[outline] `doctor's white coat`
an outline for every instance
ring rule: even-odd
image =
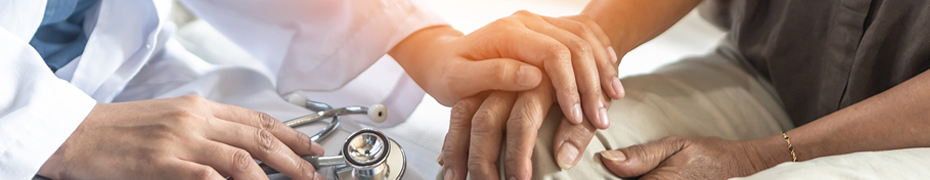
[[[443,20],[408,0],[181,0],[194,14],[204,19],[239,46],[264,64],[264,69],[211,65],[189,52],[171,37],[176,28],[167,18],[172,6],[172,0],[103,0],[88,12],[84,28],[92,28],[84,53],[57,72],[51,72],[37,52],[28,44],[43,18],[46,0],[0,0],[0,179],[31,179],[44,162],[71,134],[97,103],[177,96],[187,94],[199,94],[215,101],[243,106],[272,114],[276,111],[302,112],[298,106],[283,107],[281,95],[299,90],[326,91],[337,90],[362,72],[408,35],[425,27],[444,24]],[[384,89],[390,97],[376,100],[387,104],[395,115],[394,109],[412,110],[414,108],[390,106],[393,101],[419,101],[423,93],[404,73],[397,77],[384,78],[393,85]],[[390,121],[403,120],[394,115]]]

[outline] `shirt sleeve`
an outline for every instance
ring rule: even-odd
[[[31,179],[45,162],[73,132],[83,121],[96,104],[96,101],[69,83],[56,77],[46,65],[37,52],[24,40],[4,28],[0,28],[0,88],[0,134],[0,179]]]
[[[288,93],[297,90],[332,90],[340,88],[362,72],[406,37],[416,31],[427,27],[447,24],[438,15],[423,8],[419,3],[412,0],[299,0],[241,0],[229,1],[181,0],[195,15],[205,20],[227,37],[265,64],[269,71],[276,76],[277,89],[279,93]]]

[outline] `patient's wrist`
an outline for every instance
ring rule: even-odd
[[[791,162],[792,158],[788,146],[783,137],[780,135],[767,136],[762,138],[744,141],[745,147],[749,155],[755,157],[749,157],[756,172],[764,170],[785,162]]]

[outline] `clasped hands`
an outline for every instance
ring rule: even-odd
[[[468,35],[450,41],[468,41],[488,43],[484,45],[446,49],[461,56],[464,62],[482,62],[495,65],[479,69],[474,66],[454,66],[438,69],[444,72],[436,84],[417,82],[442,104],[452,106],[449,130],[437,161],[443,167],[444,179],[464,179],[468,176],[478,179],[499,179],[496,161],[502,156],[506,179],[530,179],[533,171],[531,159],[538,131],[547,112],[554,103],[558,103],[564,114],[554,137],[552,151],[560,168],[569,169],[579,162],[580,157],[598,129],[605,129],[610,125],[606,112],[612,99],[621,99],[625,94],[618,77],[617,67],[624,51],[618,51],[613,48],[607,35],[594,21],[584,15],[553,18],[520,11],[510,16],[500,19]],[[714,138],[670,137],[659,141],[601,153],[605,167],[617,176],[626,177],[689,179],[715,179],[749,175],[775,165],[779,161],[773,150],[778,148],[777,140],[730,141]],[[482,84],[469,79],[469,75],[486,78]],[[541,68],[544,72],[538,72],[531,67]],[[448,94],[440,94],[434,92],[459,92]],[[415,81],[420,75],[411,73]],[[770,148],[758,148],[761,143]],[[506,150],[501,153],[501,146],[506,146]],[[627,46],[617,49],[632,49]]]
[[[444,166],[445,179],[464,179],[467,175],[479,179],[497,179],[498,174],[495,162],[499,159],[502,141],[506,149],[504,153],[507,177],[529,179],[532,173],[531,157],[537,133],[547,112],[554,103],[558,103],[565,114],[555,137],[556,160],[562,168],[570,168],[579,161],[580,154],[592,138],[596,129],[606,129],[609,125],[607,109],[611,100],[623,98],[624,91],[617,74],[619,59],[606,34],[594,21],[583,15],[556,18],[537,15],[526,11],[518,11],[512,15],[498,20],[468,35],[450,38],[437,44],[452,44],[438,50],[436,54],[456,54],[459,58],[437,58],[454,65],[435,68],[407,68],[402,60],[398,60],[412,78],[441,103],[452,106],[450,125],[438,163]],[[424,69],[433,69],[440,72],[417,73]],[[439,77],[427,76],[433,74],[443,74]],[[469,46],[453,46],[457,44],[469,44]]]

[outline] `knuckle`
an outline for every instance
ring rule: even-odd
[[[522,9],[513,13],[512,16],[532,17],[537,16],[537,15],[527,10],[523,9]]]
[[[591,55],[593,50],[592,49],[590,45],[586,40],[576,37],[572,37],[570,41],[569,42],[569,46],[571,47],[575,54],[586,56],[587,56]]]
[[[259,120],[261,130],[262,129],[264,129],[268,131],[275,131],[277,126],[278,121],[274,119],[269,115],[265,113],[261,112],[256,112],[257,115]]]
[[[309,162],[301,160],[302,161],[297,161],[295,170],[296,168],[305,172],[310,172],[315,171],[314,167]],[[304,176],[308,179],[313,179],[316,177],[312,174],[302,173],[304,174],[300,174],[300,176]]]
[[[577,102],[579,101],[573,99],[577,99],[578,88],[574,83],[570,83],[566,86],[561,86],[553,87],[557,89],[557,93],[558,92],[571,99],[567,99],[570,101]]]
[[[193,104],[200,104],[206,101],[207,99],[199,95],[195,94],[187,94],[189,95],[180,96],[179,98],[186,102]]]
[[[480,132],[485,131],[489,131],[493,127],[495,123],[491,122],[493,121],[497,118],[496,115],[496,111],[500,111],[498,109],[492,108],[485,108],[487,109],[478,110],[480,111],[476,112],[473,118],[473,123],[471,124],[475,127],[471,130]]]
[[[567,132],[566,133],[566,141],[574,142],[577,144],[588,144],[593,137],[595,131],[584,128],[581,126],[575,126],[580,128],[565,128]]]
[[[170,117],[170,119],[176,120],[199,117],[194,111],[188,109],[182,108],[176,108],[171,110],[166,114]]]
[[[276,146],[276,140],[273,134],[268,131],[263,129],[259,129],[257,132],[257,140],[258,148],[261,152],[265,152],[267,153],[273,151]]]
[[[163,118],[162,123],[158,123],[163,126],[156,130],[169,130],[172,126],[185,127],[191,127],[195,126],[195,121],[201,122],[206,119],[202,117],[195,112],[191,110],[179,108],[177,109],[170,110],[164,115],[167,116]],[[210,123],[209,121],[205,123]]]
[[[441,155],[444,156],[441,158],[456,158],[462,155],[468,154],[466,148],[455,147],[459,144],[455,143],[459,140],[455,138],[446,138],[445,141],[444,145],[441,151],[442,151]]]
[[[502,25],[506,26],[514,24],[519,24],[519,20],[514,16],[509,16],[511,17],[507,17],[501,18],[492,22],[492,24],[497,25]],[[515,15],[517,15],[516,13]]]
[[[480,159],[479,157],[481,156],[470,156],[468,159],[467,165],[466,165],[468,172],[483,172],[484,169],[487,165],[484,159]]]
[[[479,179],[490,179],[497,175],[494,173],[495,169],[494,161],[497,159],[495,157],[492,161],[491,156],[470,156],[467,163],[466,168],[467,166],[467,171],[472,178]]]
[[[251,156],[247,151],[243,150],[234,150],[236,151],[231,151],[230,155],[230,159],[232,167],[231,171],[240,172],[247,172],[250,166],[254,162]]]
[[[479,100],[471,99],[471,98],[456,102],[453,106],[451,112],[450,116],[453,121],[449,123],[457,123],[457,121],[467,121],[469,116],[471,116],[473,111],[479,107]]]
[[[545,46],[550,50],[548,54],[549,58],[548,59],[556,61],[555,63],[566,64],[570,64],[571,62],[571,57],[572,53],[570,49],[565,45],[561,44],[557,42],[552,42],[545,45]]]
[[[213,173],[213,169],[210,168],[205,166],[201,166],[193,169],[190,172],[190,178],[196,180],[207,180],[212,178]]]
[[[625,148],[628,152],[633,153],[639,155],[637,154],[641,154],[645,152],[646,152],[645,146],[642,144],[638,144],[636,145],[630,146],[626,148]]]
[[[532,113],[524,111],[521,111],[521,112],[513,114],[510,118],[506,123],[507,129],[512,130],[518,131],[519,132],[523,132],[535,130],[537,126],[534,120],[528,119],[530,118],[534,118],[533,115],[529,115]]]

